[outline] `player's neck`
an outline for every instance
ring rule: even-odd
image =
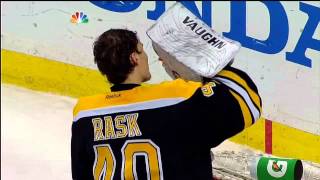
[[[120,84],[141,84],[142,82],[142,78],[135,73],[132,73],[128,75],[127,79],[123,82]]]

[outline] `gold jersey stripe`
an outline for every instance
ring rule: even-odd
[[[252,99],[254,103],[261,113],[261,108],[260,104],[261,104],[259,96],[256,94],[240,76],[233,72],[228,70],[222,70],[218,75],[225,77],[229,79],[233,80],[240,85],[247,91],[249,95]]]
[[[230,92],[235,98],[238,102],[240,106],[242,114],[243,114],[244,124],[244,128],[246,128],[250,126],[251,124],[252,126],[252,117],[250,113],[249,108],[242,98],[237,94],[231,90],[229,90]]]
[[[187,99],[191,97],[195,92],[197,88],[201,87],[202,84],[199,82],[185,81],[181,79],[179,79],[172,81],[167,81],[160,84],[151,85],[145,86],[141,86],[128,90],[121,91],[115,92],[111,92],[94,96],[84,97],[79,99],[77,104],[74,109],[73,114],[75,116],[81,111],[100,108],[104,107],[108,107],[121,105],[125,105],[149,101],[157,100],[165,98],[183,98]]]

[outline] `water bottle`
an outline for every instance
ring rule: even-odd
[[[285,158],[275,157],[271,155],[263,154],[247,150],[235,151],[228,151],[224,150],[222,151],[215,150],[217,151],[211,151],[212,162],[213,172],[214,179],[225,180],[292,180],[320,180],[320,164],[315,163],[306,161],[302,161],[298,159],[289,159]]]
[[[300,180],[302,179],[303,171],[303,165],[301,160],[295,159],[278,158],[272,157],[260,156],[262,157],[257,157],[251,160],[250,164],[249,162],[250,175],[253,179],[262,180]]]

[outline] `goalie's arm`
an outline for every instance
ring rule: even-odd
[[[261,117],[261,100],[256,86],[250,77],[243,71],[231,67],[227,67],[213,78],[211,82],[207,83],[196,91],[188,103],[189,103],[191,111],[188,114],[188,119],[194,122],[196,118],[196,123],[193,123],[205,138],[200,140],[202,140],[207,143],[210,142],[210,146],[216,146],[226,139],[240,132],[254,123]]]
[[[238,102],[243,115],[244,116],[245,128],[251,125],[260,118],[262,109],[262,104],[260,96],[257,88],[255,84],[251,78],[245,72],[227,65],[226,67],[213,78],[213,80],[227,87],[232,95]],[[245,114],[244,115],[245,111],[250,112],[250,116]]]
[[[86,147],[86,143],[85,143],[87,139],[88,138],[83,135],[87,134],[85,126],[81,125],[81,121],[76,121],[78,122],[73,122],[72,127],[71,149],[71,167],[72,179],[75,180],[83,180],[92,179],[92,172],[91,170],[92,168],[88,162],[90,162],[88,152]]]

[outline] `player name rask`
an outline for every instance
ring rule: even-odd
[[[113,116],[104,116],[103,118],[97,117],[99,118],[93,118],[92,121],[93,128],[94,134],[94,141],[122,138],[128,137],[132,137],[141,136],[142,134],[138,125],[138,113],[134,113],[132,114],[118,115],[113,118],[111,117]]]

